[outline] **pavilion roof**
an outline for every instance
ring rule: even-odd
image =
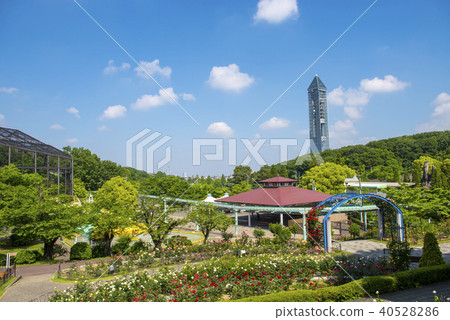
[[[261,183],[271,183],[282,182],[280,183],[287,182],[297,182],[297,180],[283,177],[277,176],[271,178],[259,181]]]
[[[318,203],[330,197],[331,195],[315,191],[294,187],[280,187],[278,188],[260,188],[252,190],[221,199],[217,199],[216,202],[236,203],[245,204],[267,206],[289,206],[302,205],[314,203]]]

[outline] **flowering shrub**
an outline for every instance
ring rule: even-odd
[[[187,265],[178,271],[171,270],[165,268],[151,275],[145,272],[138,273],[126,278],[121,278],[96,286],[86,282],[77,284],[66,292],[57,291],[50,301],[170,301],[174,302],[187,301],[214,301],[234,299],[288,290],[293,285],[303,288],[316,287],[310,279],[318,272],[327,272],[331,259],[324,256],[310,257],[276,256],[263,255],[258,257],[246,258],[224,258],[199,265]]]
[[[83,269],[73,268],[61,277],[74,280],[94,279],[101,275],[106,275],[109,265],[114,262],[114,273],[118,273],[119,268],[121,273],[127,273],[143,269],[180,264],[205,261],[225,257],[256,257],[265,254],[278,254],[305,255],[318,255],[322,253],[322,249],[318,247],[311,247],[295,241],[291,239],[284,243],[277,242],[269,239],[262,245],[254,241],[251,241],[246,233],[243,233],[240,239],[233,243],[225,241],[213,241],[206,244],[198,245],[184,246],[184,245],[159,249],[152,251],[144,250],[136,253],[130,252],[127,256],[111,258],[108,264],[102,262],[96,265],[89,265]]]
[[[371,258],[367,257],[350,257],[344,256],[339,259],[335,260],[338,265],[334,264],[331,271],[332,271],[333,277],[328,281],[333,285],[340,285],[368,276],[385,275],[393,273],[395,270],[394,266],[389,260],[379,257],[375,257]]]
[[[315,246],[319,244],[323,236],[323,232],[322,227],[318,220],[317,216],[318,212],[323,206],[319,208],[314,207],[308,212],[306,224],[307,226],[308,238],[308,242],[309,242],[311,246]]]

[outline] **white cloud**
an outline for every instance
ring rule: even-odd
[[[99,127],[98,130],[99,131],[109,131],[110,129],[105,125],[103,125]]]
[[[272,117],[271,119],[265,122],[260,125],[260,129],[265,130],[277,129],[284,128],[288,127],[290,125],[290,121],[286,119],[282,118]]]
[[[384,92],[390,92],[402,90],[407,87],[410,83],[400,81],[394,76],[390,75],[386,75],[383,80],[377,77],[370,79],[364,79],[360,81],[360,89],[364,91],[375,93]]]
[[[231,65],[221,67],[215,66],[211,70],[208,82],[211,87],[219,89],[233,91],[238,92],[243,89],[249,86],[254,82],[254,78],[250,76],[246,73],[241,73],[239,70],[239,66],[235,64],[229,64]]]
[[[349,119],[343,121],[341,120],[337,121],[335,124],[330,127],[329,135],[331,141],[335,144],[340,146],[342,145],[349,144],[353,142],[352,140],[353,136],[357,135],[358,133],[354,126],[353,121]]]
[[[134,70],[137,74],[139,76],[147,79],[150,78],[148,74],[152,76],[156,75],[158,74],[168,78],[170,77],[172,70],[171,68],[167,66],[163,67],[160,67],[159,63],[161,62],[157,59],[156,59],[151,62],[143,61],[139,62],[140,66],[136,67]]]
[[[113,105],[115,106],[110,106],[104,110],[103,114],[101,115],[100,119],[115,119],[124,117],[126,114],[127,108],[121,105]]]
[[[350,106],[354,107],[367,105],[366,104],[370,101],[370,97],[368,93],[363,91],[352,88],[348,88],[346,91],[342,86],[340,86],[333,90],[328,94],[328,98],[327,100],[330,105],[346,106]]]
[[[448,130],[450,129],[450,95],[444,92],[438,95],[436,99],[431,103],[436,106],[432,113],[429,121],[421,124],[416,127],[416,131],[421,132]]]
[[[169,87],[170,88],[160,89],[159,91],[159,95],[144,95],[137,99],[137,101],[131,105],[131,108],[137,110],[147,110],[151,108],[163,105],[167,103],[174,104],[178,100],[178,96],[174,92],[173,88]]]
[[[298,8],[296,0],[260,0],[257,5],[258,9],[254,17],[255,22],[264,21],[274,24],[278,24],[289,18],[296,18],[298,15]]]
[[[437,97],[432,103],[435,105],[438,105],[450,102],[450,94],[443,92],[444,93],[440,93]]]
[[[78,141],[78,139],[76,138],[72,138],[65,140],[69,143],[77,143]]]
[[[7,124],[5,116],[2,114],[0,114],[0,125],[5,125]]]
[[[54,125],[50,126],[50,129],[55,130],[64,130],[65,128],[59,124],[52,124]]]
[[[225,123],[223,122],[215,122],[211,124],[210,124],[207,130],[207,133],[217,136],[225,138],[233,136],[234,132],[232,128]]]
[[[196,100],[193,94],[187,93],[183,93],[179,95],[181,96],[183,100],[187,101],[191,100],[189,101],[194,101]]]
[[[123,63],[119,66],[117,66],[114,64],[114,60],[109,60],[107,66],[103,71],[104,74],[114,74],[120,71],[120,72],[124,72],[129,70],[131,66],[130,65],[129,63]]]
[[[0,90],[0,92],[9,93],[14,93],[18,91],[18,89],[13,87],[1,87]]]
[[[344,106],[344,112],[352,119],[362,118],[362,106],[364,106],[370,101],[370,97],[369,93],[359,90],[353,88],[349,88],[345,90],[341,85],[339,87],[331,91],[328,95],[328,104],[333,105]]]
[[[376,141],[378,139],[375,137],[363,137],[358,139],[358,143],[362,144],[366,144],[372,141]]]
[[[70,108],[66,110],[69,113],[74,115],[75,117],[80,118],[79,111],[80,110],[78,110],[74,107],[70,107]]]

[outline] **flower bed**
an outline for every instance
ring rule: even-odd
[[[94,279],[102,275],[106,275],[110,273],[109,266],[114,262],[114,273],[129,273],[144,269],[173,265],[206,261],[226,257],[256,257],[265,254],[288,254],[296,256],[301,255],[309,255],[316,256],[323,253],[320,248],[312,248],[299,242],[291,241],[283,244],[275,243],[268,239],[268,241],[262,245],[252,241],[224,242],[226,241],[212,242],[202,245],[181,246],[169,247],[158,250],[151,251],[147,250],[136,253],[130,253],[125,256],[118,256],[111,258],[108,264],[102,262],[98,265],[94,265],[87,263],[85,267],[79,268],[74,267],[64,272],[60,277],[70,280],[85,280]]]
[[[183,301],[214,301],[234,299],[288,290],[294,285],[298,288],[317,288],[317,284],[310,280],[317,272],[325,273],[329,270],[332,259],[323,255],[314,257],[302,257],[262,255],[254,258],[224,258],[199,265],[187,265],[178,271],[170,270],[166,268],[152,275],[143,272],[95,286],[86,282],[76,284],[75,287],[65,292],[58,291],[49,301],[170,301],[174,302]]]

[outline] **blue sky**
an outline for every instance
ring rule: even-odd
[[[317,73],[327,88],[331,148],[419,132],[450,129],[450,44],[448,40],[450,5],[447,1],[399,1],[333,0],[304,1],[286,0],[222,1],[96,1],[78,0],[79,4],[130,54],[131,58],[72,0],[0,1],[0,125],[19,129],[59,148],[68,145],[88,148],[102,158],[125,164],[125,141],[145,127],[171,137],[171,161],[160,170],[169,167],[172,174],[204,175],[229,174],[234,168],[228,164],[228,140],[247,138],[255,144],[258,138],[283,138],[298,139],[298,147],[288,147],[289,159],[298,155],[308,131],[307,87]],[[203,161],[201,166],[192,166],[192,138],[224,138],[224,161]],[[285,91],[372,3],[373,5],[335,45],[319,60],[254,124],[255,119]],[[268,164],[280,162],[279,147],[269,146],[268,139],[259,152]],[[239,139],[237,145],[237,165],[250,154]],[[165,147],[155,153],[155,159],[164,158]],[[251,156],[250,165],[256,170],[259,166]],[[160,83],[160,88],[148,75]]]

